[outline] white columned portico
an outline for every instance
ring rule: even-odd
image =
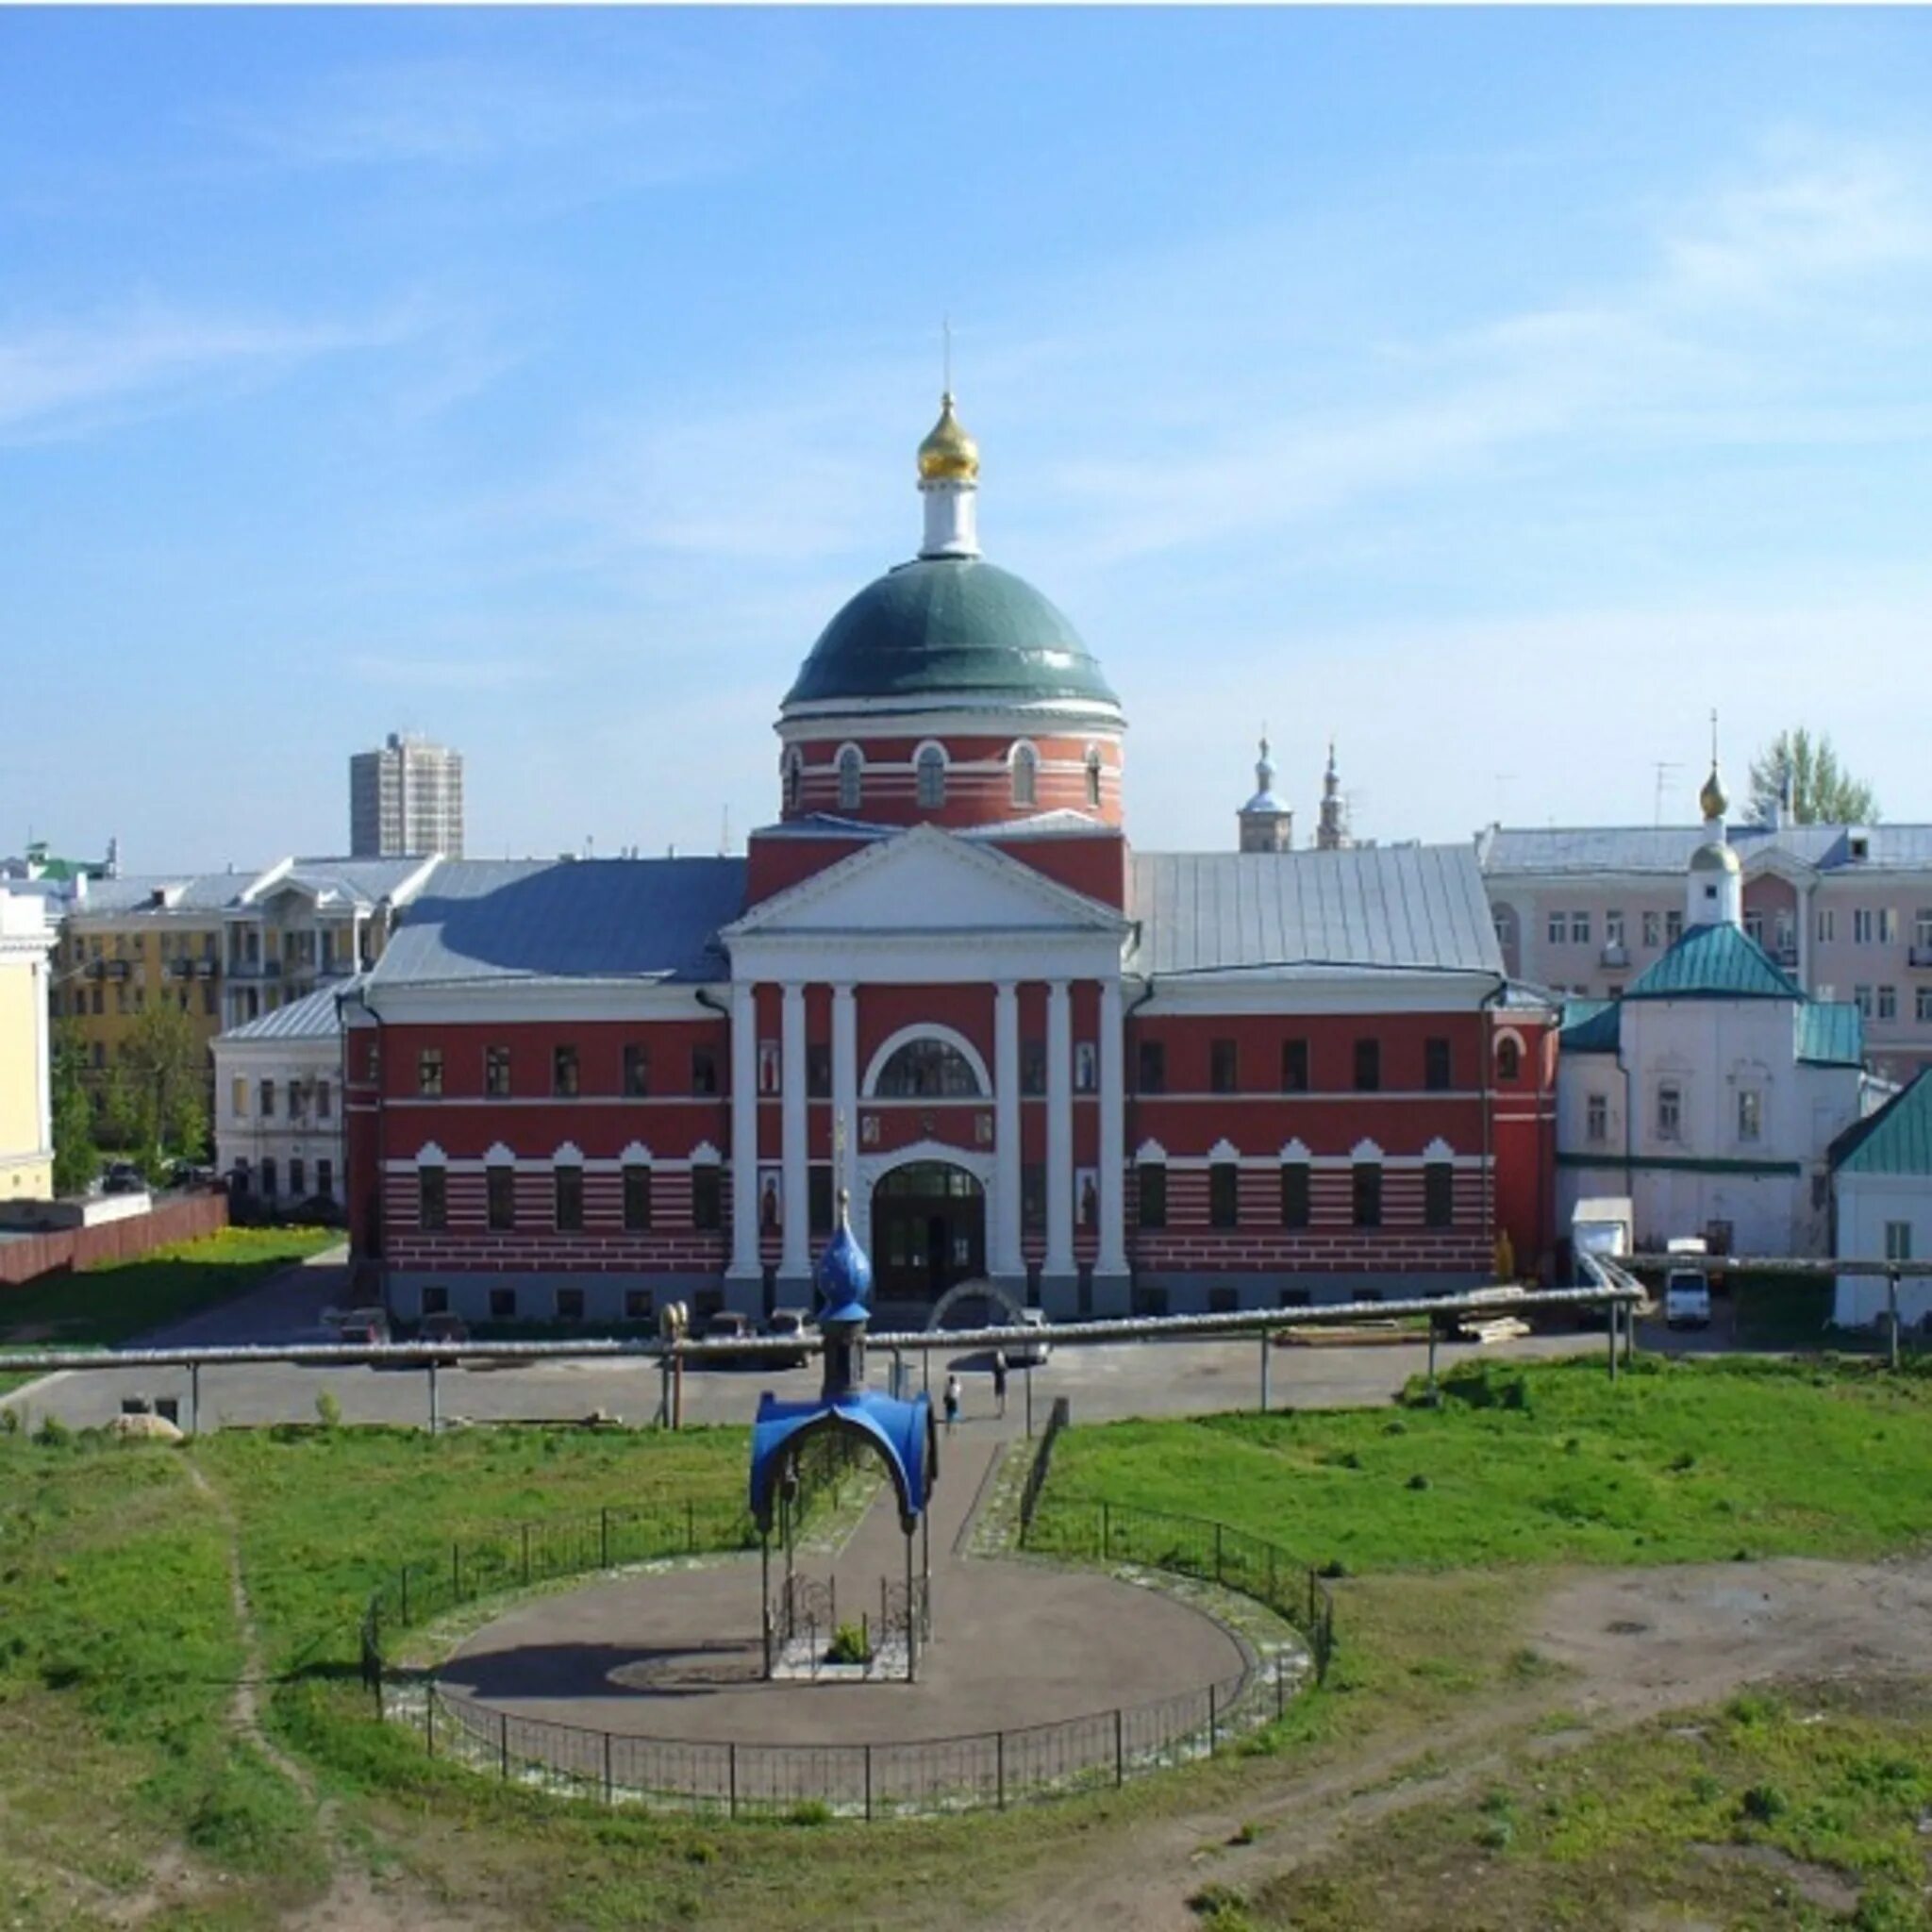
[[[1095,1275],[1095,1314],[1126,1314],[1128,1302],[1124,1232],[1124,1123],[1123,1001],[1119,981],[1109,978],[1101,983],[1098,1050],[1099,1108],[1098,1159],[1100,1221]]]
[[[1074,1279],[1071,1007],[1069,984],[1063,979],[1049,982],[1047,1010],[1047,1172],[1046,1176],[1047,1237],[1042,1276],[1042,1305],[1062,1312],[1071,1312],[1071,1289]],[[1049,1298],[1049,1287],[1059,1291],[1057,1297]]]
[[[758,1251],[758,1165],[757,1024],[755,989],[750,982],[737,982],[732,987],[731,1024],[732,1257],[727,1278],[727,1299],[731,1307],[753,1314],[760,1312],[762,1274]]]
[[[1024,1282],[1025,1272],[1022,1242],[1022,1173],[1018,991],[1014,982],[1003,981],[996,985],[994,1014],[994,1084],[996,1177],[993,1191],[991,1274],[1009,1287]]]
[[[807,1116],[806,1024],[805,988],[790,981],[783,986],[781,1026],[782,1224],[781,1287],[795,1292],[809,1284],[810,1261]]]

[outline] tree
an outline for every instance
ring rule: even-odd
[[[183,1009],[165,999],[147,1008],[136,1021],[124,1044],[109,1094],[109,1112],[122,1111],[133,1156],[153,1178],[158,1178],[169,1153],[194,1159],[204,1153],[207,1136],[205,1091],[207,1052]]]
[[[1767,822],[1789,784],[1789,801],[1784,814],[1789,821],[1803,824],[1873,824],[1881,816],[1871,785],[1853,777],[1840,763],[1828,733],[1814,739],[1805,726],[1783,730],[1749,767],[1750,803],[1758,820]]]
[[[83,1191],[99,1170],[99,1152],[93,1137],[93,1110],[86,1081],[86,1058],[83,1044],[68,1026],[57,1029],[51,1055],[51,1105],[54,1155],[54,1189],[57,1195]]]

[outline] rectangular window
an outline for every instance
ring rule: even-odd
[[[1642,914],[1641,929],[1643,945],[1652,949],[1660,945],[1661,920],[1660,913],[1655,909],[1646,909]]]
[[[1761,1139],[1762,1110],[1762,1094],[1754,1089],[1744,1089],[1738,1092],[1737,1101],[1738,1140],[1741,1143],[1756,1143]]]
[[[566,1165],[555,1169],[554,1175],[555,1226],[560,1231],[577,1231],[583,1227],[584,1207],[583,1170],[577,1165]]]
[[[449,1307],[449,1292],[447,1288],[440,1285],[430,1285],[424,1288],[421,1294],[421,1313],[425,1316],[447,1314]]]
[[[1382,1169],[1378,1162],[1360,1162],[1354,1165],[1352,1178],[1353,1221],[1357,1227],[1377,1227],[1382,1222]]]
[[[318,1079],[315,1086],[315,1105],[318,1119],[326,1121],[332,1118],[332,1085],[327,1079]]]
[[[720,1227],[722,1220],[722,1170],[717,1164],[708,1163],[691,1168],[691,1173],[692,1224],[698,1230],[714,1231]]]
[[[1835,912],[1833,908],[1822,908],[1817,911],[1816,927],[1816,936],[1819,942],[1831,943],[1835,938]]]
[[[1899,916],[1896,907],[1886,907],[1878,909],[1878,942],[1884,944],[1896,944],[1899,937]]]
[[[488,1097],[507,1097],[511,1093],[510,1052],[508,1045],[487,1045],[485,1049],[484,1088]]]
[[[1873,1015],[1873,1000],[1872,988],[1868,985],[1855,985],[1853,991],[1853,1001],[1861,1017],[1869,1020]]]
[[[1027,1161],[1022,1166],[1021,1180],[1022,1223],[1024,1229],[1030,1232],[1042,1231],[1046,1224],[1046,1191],[1044,1164]]]
[[[316,1174],[316,1191],[318,1196],[326,1200],[333,1200],[335,1196],[333,1164],[329,1158],[318,1159]]]
[[[245,1077],[236,1076],[231,1082],[231,1113],[237,1118],[245,1118],[248,1112],[247,1102],[247,1083]]]
[[[553,1094],[561,1097],[575,1096],[579,1091],[579,1064],[575,1045],[560,1044],[553,1048]]]
[[[1874,935],[1874,919],[1873,910],[1868,908],[1857,908],[1853,910],[1853,940],[1856,944],[1872,944]]]
[[[1914,926],[1914,945],[1920,950],[1932,951],[1932,908],[1921,908],[1916,913]]]
[[[1448,1091],[1452,1085],[1451,1041],[1445,1037],[1429,1037],[1424,1043],[1424,1088],[1429,1091]]]
[[[1682,1119],[1682,1094],[1680,1087],[1674,1083],[1665,1083],[1657,1090],[1657,1131],[1659,1139],[1674,1142],[1680,1138]]]
[[[1310,1169],[1305,1161],[1284,1163],[1280,1170],[1280,1207],[1282,1226],[1290,1228],[1303,1228],[1310,1224]]]
[[[1234,1093],[1238,1087],[1238,1065],[1237,1043],[1233,1039],[1221,1038],[1210,1041],[1209,1087],[1212,1093]]]
[[[624,1225],[627,1231],[646,1231],[652,1226],[652,1169],[644,1163],[626,1163],[622,1170]]]
[[[515,1224],[515,1190],[514,1170],[509,1164],[498,1162],[490,1165],[486,1171],[487,1215],[489,1228],[493,1231],[513,1230]]]
[[[1676,944],[1682,937],[1684,916],[1681,909],[1672,908],[1665,913],[1664,924],[1664,938],[1667,946]]]
[[[505,1321],[515,1320],[517,1313],[517,1291],[512,1288],[491,1288],[489,1294],[489,1308],[491,1319],[494,1321]]]
[[[1588,911],[1578,911],[1572,914],[1570,924],[1570,937],[1573,944],[1587,945],[1591,938],[1591,916]]]
[[[1282,1090],[1288,1092],[1306,1092],[1310,1089],[1309,1043],[1306,1038],[1291,1038],[1282,1042],[1281,1078]]]
[[[1138,1091],[1143,1094],[1160,1094],[1165,1092],[1165,1044],[1159,1041],[1142,1040],[1138,1044]]]
[[[1904,1221],[1888,1221],[1885,1224],[1885,1259],[1892,1261],[1909,1261],[1912,1257],[1911,1223]]]
[[[1625,922],[1624,912],[1620,909],[1609,909],[1605,913],[1605,942],[1607,947],[1622,947],[1625,941]]]
[[[1239,1224],[1239,1169],[1234,1162],[1214,1162],[1209,1169],[1209,1224],[1219,1228],[1233,1228]]]
[[[262,1079],[259,1084],[259,1114],[265,1120],[275,1116],[275,1082],[272,1079]]]
[[[806,1089],[808,1096],[813,1098],[829,1098],[832,1091],[831,1049],[827,1042],[808,1043],[806,1051]]]
[[[695,1046],[691,1052],[691,1091],[693,1095],[707,1097],[715,1096],[720,1089],[716,1049],[710,1046]]]
[[[829,1165],[812,1165],[808,1172],[808,1226],[811,1235],[825,1236],[832,1232],[834,1223],[833,1171]]]
[[[1447,1228],[1454,1223],[1454,1203],[1453,1166],[1447,1161],[1425,1162],[1424,1173],[1424,1224],[1431,1228]]]
[[[1932,986],[1921,985],[1915,988],[1915,1019],[1922,1023],[1932,1021]]]
[[[1047,1083],[1047,1065],[1045,1042],[1040,1040],[1030,1039],[1022,1041],[1020,1058],[1021,1092],[1026,1095],[1045,1094]]]
[[[625,1291],[625,1319],[629,1323],[655,1321],[655,1298],[652,1291],[633,1289]]]
[[[1152,1162],[1137,1167],[1138,1191],[1138,1224],[1141,1228],[1159,1229],[1167,1226],[1167,1172],[1163,1163]]]
[[[1892,985],[1882,984],[1876,988],[1875,1017],[1881,1021],[1895,1020],[1897,1012],[1896,988]]]
[[[446,1174],[441,1167],[428,1167],[419,1170],[419,1226],[425,1230],[441,1231],[446,1227]],[[265,1191],[268,1191],[266,1179],[271,1164],[265,1161],[263,1167]]]
[[[1354,1084],[1357,1091],[1380,1091],[1380,1041],[1374,1038],[1360,1038],[1356,1041],[1354,1051]]]
[[[442,1052],[435,1047],[419,1050],[418,1060],[418,1091],[420,1095],[440,1096],[443,1090]]]
[[[585,1316],[585,1293],[581,1288],[560,1287],[556,1291],[555,1307],[557,1319],[560,1322],[580,1322]]]
[[[298,1200],[304,1198],[306,1193],[305,1183],[306,1169],[303,1158],[291,1158],[289,1173],[290,1193]]]
[[[1592,1144],[1603,1144],[1607,1139],[1607,1097],[1600,1093],[1591,1093],[1586,1097],[1586,1138]]]
[[[1547,921],[1547,939],[1551,945],[1561,945],[1568,941],[1568,918],[1566,913],[1559,911],[1550,911]]]
[[[639,1042],[626,1042],[623,1049],[623,1091],[628,1097],[647,1097],[650,1091],[650,1063],[648,1047]]]
[[[1762,913],[1755,910],[1744,913],[1743,929],[1747,938],[1758,945],[1762,945],[1764,941],[1764,926]]]
[[[261,1161],[259,1171],[261,1191],[266,1197],[274,1198],[277,1191],[276,1161],[271,1158]],[[441,1199],[441,1170],[436,1170],[439,1187],[437,1198]],[[440,1218],[433,1225],[440,1228],[443,1224]],[[424,1225],[428,1226],[433,1224],[425,1221]]]

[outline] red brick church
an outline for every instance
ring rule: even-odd
[[[979,456],[947,400],[917,459],[925,534],[919,555],[861,590],[831,619],[779,708],[779,812],[739,858],[441,863],[345,1008],[348,1165],[355,1249],[369,1281],[404,1318],[448,1308],[475,1320],[645,1322],[667,1298],[757,1312],[808,1301],[812,1256],[831,1228],[837,1167],[887,1304],[927,1304],[957,1283],[985,1275],[1057,1315],[1200,1311],[1459,1286],[1489,1278],[1499,1232],[1527,1268],[1551,1250],[1554,1038],[1541,1007],[1511,999],[1473,848],[1349,845],[1329,798],[1319,850],[1294,851],[1263,750],[1260,791],[1240,814],[1240,851],[1138,853],[1125,837],[1123,708],[1071,621],[1032,586],[982,558],[975,531]]]

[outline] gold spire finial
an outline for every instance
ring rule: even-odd
[[[979,455],[976,443],[958,421],[954,409],[954,398],[949,389],[943,392],[940,419],[918,449],[918,470],[922,481],[974,481],[978,474]]]
[[[1728,800],[1720,776],[1718,755],[1717,712],[1714,708],[1710,713],[1711,734],[1711,766],[1709,774],[1700,791],[1699,802],[1704,818],[1707,821],[1722,819],[1727,809]]]

